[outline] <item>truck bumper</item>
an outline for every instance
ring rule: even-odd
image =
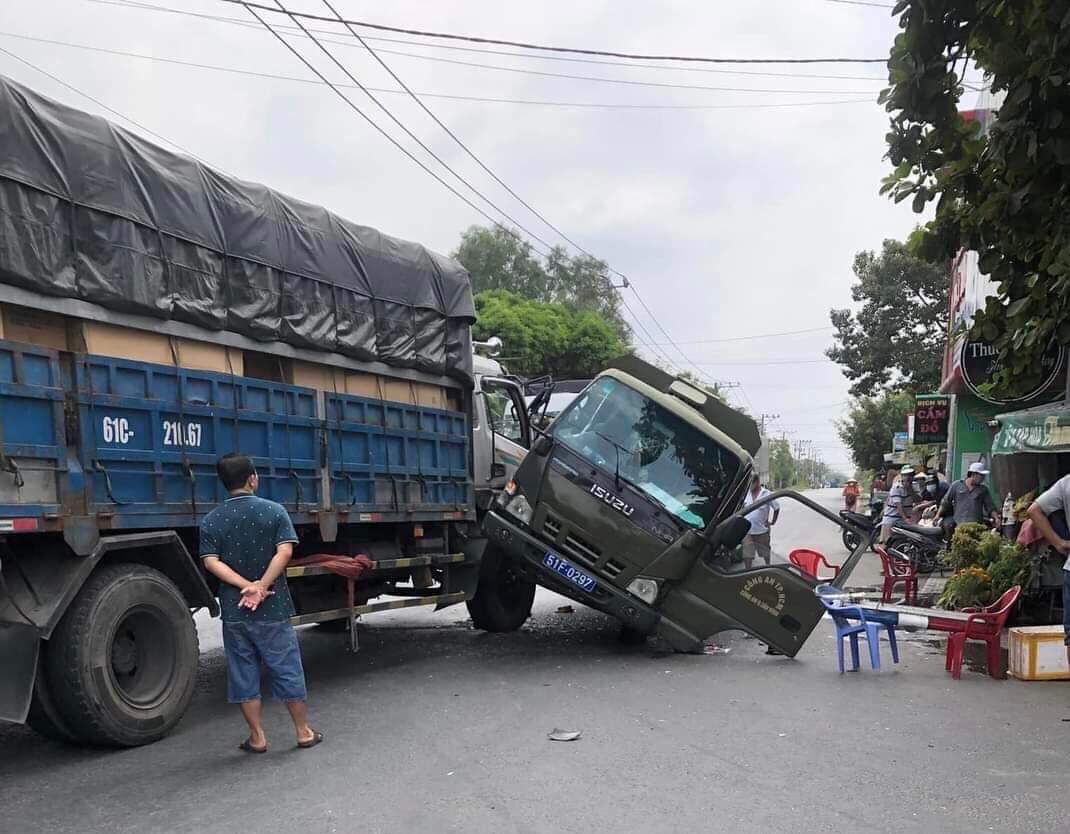
[[[588,593],[569,583],[543,565],[543,558],[549,552],[560,555],[554,544],[543,541],[530,531],[495,511],[489,511],[483,520],[483,529],[488,538],[499,548],[524,565],[540,585],[617,618],[626,625],[644,634],[654,633],[662,616],[653,608],[624,591],[613,586],[591,571],[599,585],[593,592]]]

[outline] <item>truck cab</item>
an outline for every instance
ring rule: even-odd
[[[737,513],[754,466],[751,455],[761,445],[755,423],[692,385],[630,356],[596,377],[538,439],[483,521],[484,531],[518,573],[575,600],[608,613],[641,634],[658,634],[679,651],[700,651],[704,638],[726,629],[746,630],[792,657],[820,619],[822,609],[813,592],[813,583],[785,564],[748,570],[732,570],[724,554],[737,545],[750,527]]]

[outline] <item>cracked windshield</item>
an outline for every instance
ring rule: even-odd
[[[648,399],[636,391],[612,379],[602,379],[573,403],[553,426],[552,433],[557,439],[596,465],[615,474],[656,501],[678,519],[693,527],[702,528],[710,522],[739,466],[737,458],[678,416]]]

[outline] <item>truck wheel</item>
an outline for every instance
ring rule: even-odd
[[[466,603],[475,628],[491,632],[506,632],[518,630],[530,615],[536,588],[535,583],[523,576],[506,556],[489,544],[483,555],[476,595]]]
[[[97,568],[77,595],[52,637],[47,663],[48,681],[59,711],[76,735],[93,744],[130,747],[154,742],[168,733],[181,718],[193,695],[198,663],[198,639],[187,602],[177,588],[163,573],[141,565],[123,563]]]
[[[74,731],[59,710],[51,690],[47,668],[47,653],[51,643],[45,641],[41,647],[36,680],[27,721],[28,725],[39,734],[51,740],[69,744],[79,744],[85,742]]]

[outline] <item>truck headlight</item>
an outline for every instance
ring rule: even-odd
[[[628,591],[648,604],[653,605],[658,597],[659,587],[657,580],[639,577],[632,580],[627,587]]]
[[[521,494],[517,494],[506,504],[505,508],[507,512],[526,526],[530,526],[533,515],[532,507],[525,497]]]

